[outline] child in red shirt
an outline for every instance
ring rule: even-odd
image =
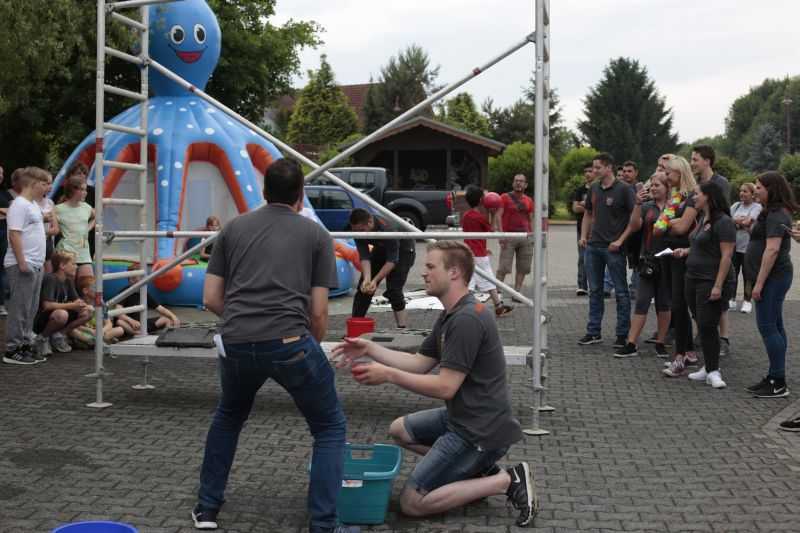
[[[470,209],[464,213],[461,222],[463,232],[492,232],[492,225],[486,215],[480,208],[484,194],[483,190],[470,184],[466,190],[465,197]],[[512,308],[502,303],[495,284],[479,275],[474,273],[469,283],[469,290],[474,292],[476,289],[481,292],[488,292],[495,306],[495,312],[498,317],[503,316],[511,312]],[[475,261],[475,266],[480,268],[487,272],[492,272],[492,268],[486,239],[465,239],[465,243],[473,253]],[[488,216],[493,216],[491,210]]]

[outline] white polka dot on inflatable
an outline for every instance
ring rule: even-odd
[[[154,134],[152,135],[158,136],[162,135],[164,131],[162,128],[155,128],[152,133]]]
[[[216,113],[216,110],[213,108],[207,108],[207,112],[210,114],[212,114]]]
[[[188,272],[187,273],[187,277],[193,277],[193,273],[190,271]]]
[[[232,121],[228,120],[230,121],[227,121],[227,123],[229,126],[233,126],[234,125]]]
[[[249,192],[253,192],[253,188],[252,185],[249,184],[246,186],[246,190]]]
[[[180,162],[175,162],[174,164],[174,168],[179,169],[181,169],[183,166],[184,165]]]
[[[248,158],[249,157],[248,152],[244,149],[240,151],[240,155],[244,158]]]
[[[160,185],[163,187],[168,187],[168,180],[165,179],[160,182]]]
[[[194,125],[192,124],[187,124],[186,128],[187,127],[189,129],[194,129]]]
[[[164,169],[164,166],[163,165],[159,165],[157,168],[158,171],[160,171]]]
[[[149,108],[148,109],[152,110],[155,109],[156,106],[155,105],[151,105],[147,107]]]
[[[204,130],[204,132],[208,135],[213,135],[215,132],[216,131],[212,128],[209,127]]]
[[[168,101],[164,104],[166,105],[170,105],[169,106],[173,105],[173,102],[172,101]]]
[[[182,112],[186,112],[187,110],[187,108],[183,107],[179,108],[179,111]]]
[[[197,104],[195,101],[191,101],[190,100],[189,105],[194,106]]]
[[[240,170],[236,170],[235,173],[236,176],[241,176],[241,172]]]

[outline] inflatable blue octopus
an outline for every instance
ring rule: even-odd
[[[275,146],[244,125],[213,107],[155,70],[150,68],[150,87],[154,96],[144,103],[130,108],[113,118],[111,123],[134,128],[139,128],[141,105],[148,105],[148,159],[154,170],[155,229],[164,231],[197,229],[182,227],[182,220],[188,220],[185,212],[189,207],[185,202],[189,167],[192,162],[206,162],[216,167],[226,184],[239,214],[256,208],[264,203],[259,182],[271,163],[282,156]],[[150,57],[200,89],[204,89],[219,60],[221,47],[221,31],[215,15],[204,0],[185,0],[150,7]],[[139,136],[114,131],[105,131],[105,159],[128,163],[139,163]],[[94,182],[95,136],[93,131],[71,154],[55,178],[54,191],[59,189],[68,169],[79,160],[90,167],[89,184]],[[157,240],[154,260],[174,257],[183,250],[177,248],[182,242],[178,239],[162,238]],[[126,171],[107,167],[104,171],[103,197],[113,196]],[[202,284],[199,294],[192,294],[188,302],[183,296],[177,301],[167,295],[159,295],[166,303],[194,305],[202,299]],[[339,264],[341,290],[351,288],[352,268]],[[306,197],[303,214],[319,222]]]

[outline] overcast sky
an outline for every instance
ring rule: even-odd
[[[724,119],[733,100],[767,77],[779,78],[800,73],[800,0],[551,0],[552,82],[560,97],[567,125],[573,129],[582,116],[582,101],[591,86],[596,85],[610,59],[621,56],[637,59],[645,66],[674,115],[674,124],[682,142],[690,142],[700,137],[723,133]],[[412,42],[421,45],[440,68],[439,85],[461,78],[472,69],[501,53],[533,30],[533,0],[405,0],[397,3],[384,0],[277,0],[275,24],[290,19],[316,21],[324,27],[322,47],[302,53],[303,70],[318,68],[320,53],[326,53],[340,84],[366,83],[390,57]],[[531,44],[462,87],[482,103],[488,96],[503,107],[519,99],[533,69],[534,48]],[[305,82],[298,78],[297,87]]]

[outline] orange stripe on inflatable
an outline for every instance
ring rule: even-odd
[[[272,163],[273,159],[269,152],[261,146],[256,144],[248,144],[246,148],[254,167],[263,175],[265,175],[267,170]]]

